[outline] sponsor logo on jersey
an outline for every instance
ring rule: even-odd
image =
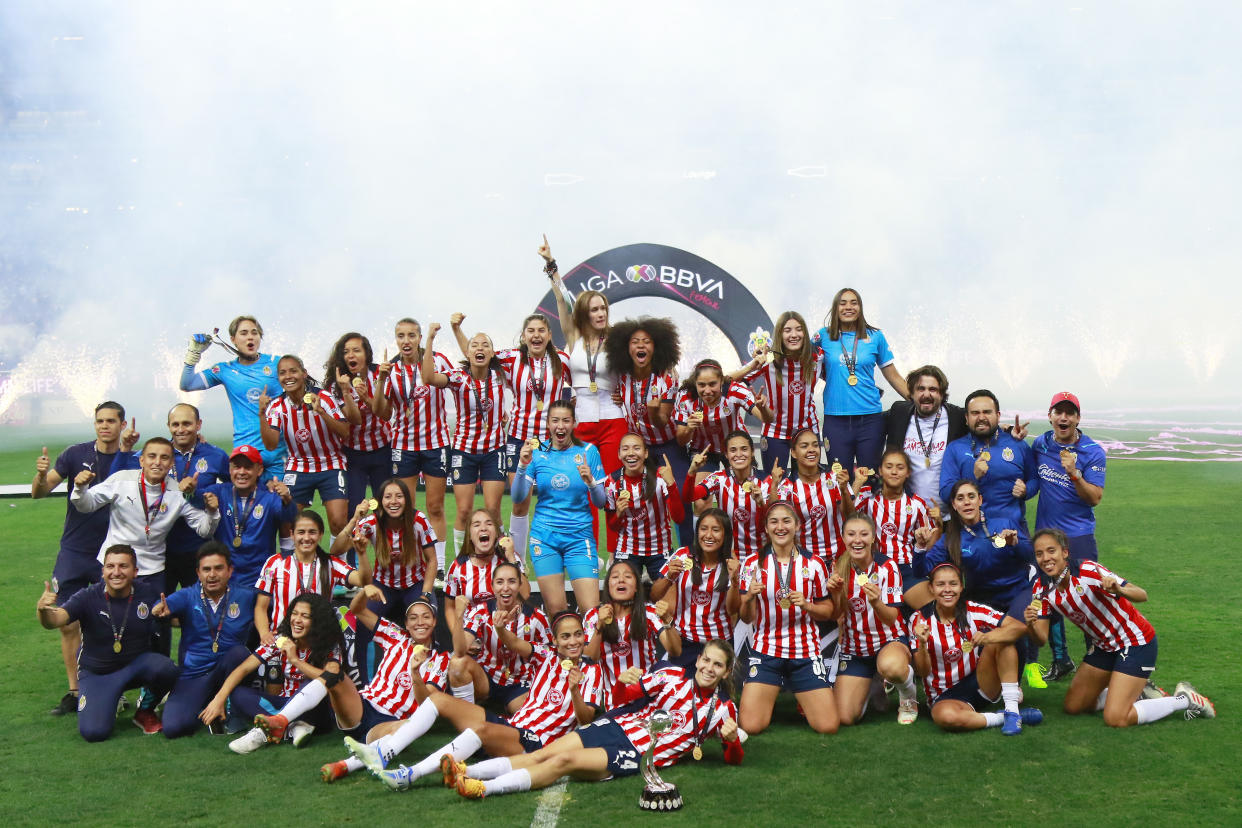
[[[569,488],[571,484],[568,476],[562,473],[556,473],[551,480],[551,485],[554,490],[565,490]]]
[[[800,380],[794,380],[787,385],[790,393],[795,395],[803,393],[805,389],[805,384]]]

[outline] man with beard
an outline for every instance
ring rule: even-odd
[[[267,559],[277,553],[277,536],[282,524],[291,524],[297,515],[297,509],[287,486],[278,479],[269,480],[266,485],[258,485],[264,470],[262,455],[256,447],[242,444],[234,449],[228,460],[229,480],[209,487],[202,491],[216,495],[221,506],[221,517],[214,538],[230,549],[233,584],[253,588]]]
[[[984,513],[1008,518],[1018,524],[1023,538],[1029,538],[1029,530],[1025,522],[1025,501],[1035,496],[1040,489],[1034,452],[1020,437],[1025,436],[1026,429],[1016,416],[1013,431],[999,428],[999,402],[992,392],[982,389],[970,393],[965,403],[968,434],[950,442],[945,450],[939,479],[940,501],[947,502],[953,485],[959,480],[964,479],[977,482],[983,501]]]
[[[948,380],[942,370],[933,365],[925,365],[910,372],[906,379],[912,400],[899,400],[891,406],[886,416],[886,449],[901,448],[911,460],[910,485],[914,493],[932,506],[939,507],[941,503],[939,491],[941,468],[947,444],[967,434],[965,414],[961,407],[948,403]]]

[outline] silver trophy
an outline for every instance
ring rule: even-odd
[[[641,761],[641,772],[646,784],[640,796],[640,808],[653,811],[673,811],[681,808],[684,803],[676,786],[661,779],[654,763],[654,754],[659,735],[669,730],[672,724],[672,718],[666,710],[656,710],[650,715],[645,723],[645,727],[652,739],[651,747]]]

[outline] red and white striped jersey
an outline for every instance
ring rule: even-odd
[[[601,636],[600,661],[604,671],[605,687],[609,694],[619,675],[632,666],[645,671],[655,660],[656,648],[659,641],[658,631],[663,624],[652,604],[648,603],[645,608],[648,635],[641,641],[631,641],[631,615],[614,616],[619,632],[619,639],[615,644],[611,644]],[[588,611],[583,618],[584,634],[588,642],[600,627],[598,606]]]
[[[405,629],[382,617],[376,624],[373,641],[384,652],[370,683],[358,693],[379,710],[402,720],[418,706],[413,691],[413,682],[409,668],[415,644]],[[434,650],[419,667],[419,673],[425,685],[444,691],[448,690],[448,671],[451,654]]]
[[[346,447],[360,451],[370,451],[389,447],[391,438],[389,422],[377,417],[358,392],[350,385],[346,391],[352,395],[360,413],[362,422],[358,425],[351,425]],[[374,395],[378,381],[378,370],[368,368],[365,378],[366,397],[370,398]],[[337,388],[338,394],[345,393],[346,389]]]
[[[619,480],[611,476],[604,481],[609,514],[615,514],[617,509],[617,497],[623,489],[630,492],[630,505],[619,517],[618,540],[614,555],[616,559],[624,559],[632,555],[656,555],[667,556],[671,547],[669,532],[670,518],[669,507],[667,502],[670,492],[665,480],[656,476],[653,497],[649,499],[644,498],[644,478],[629,478],[622,470]]]
[[[700,586],[694,587],[691,569],[685,570],[670,578],[667,561],[661,570],[661,576],[671,580],[676,597],[674,624],[683,640],[704,644],[715,639],[732,639],[732,626],[726,607],[726,594],[715,591],[721,581],[729,578],[723,562],[703,572]],[[672,557],[682,556],[689,559],[690,553],[686,547],[680,547]]]
[[[283,650],[273,644],[268,645],[262,644],[252,652],[260,661],[267,663],[275,658],[279,660],[282,679],[282,688],[279,695],[285,698],[289,698],[296,694],[302,685],[308,678],[295,667]],[[342,657],[339,648],[334,648],[327,660],[341,663]],[[310,649],[303,649],[299,648],[297,652],[298,659],[303,662],[307,661],[311,653]]]
[[[282,621],[289,606],[296,597],[304,592],[312,592],[330,599],[334,585],[345,586],[350,573],[354,571],[343,559],[328,555],[330,566],[327,591],[322,588],[324,579],[318,556],[309,563],[302,562],[294,555],[284,556],[277,554],[270,557],[265,563],[255,586],[258,591],[270,595],[269,620],[273,628]]]
[[[919,527],[929,527],[931,523],[926,502],[916,495],[903,493],[899,498],[891,500],[880,495],[874,496],[869,492],[863,492],[855,502],[855,509],[870,516],[875,521],[880,551],[900,565],[913,564],[914,530]]]
[[[504,412],[505,380],[497,372],[489,370],[485,379],[477,380],[466,370],[456,368],[447,373],[448,387],[453,393],[458,416],[452,445],[455,450],[472,454],[481,454],[499,449],[505,443]]]
[[[568,678],[571,672],[561,666],[560,659],[552,646],[540,644],[535,646],[530,661],[532,676],[528,696],[519,709],[509,717],[509,723],[515,727],[530,730],[546,745],[578,726],[573,706]],[[582,676],[579,692],[585,703],[597,708],[603,707],[603,687],[601,666],[584,658],[579,665]]]
[[[808,612],[792,604],[787,610],[780,607],[777,595],[783,579],[788,590],[801,593],[810,604],[828,595],[827,585],[828,573],[822,561],[804,552],[796,552],[788,564],[782,564],[773,552],[762,562],[757,554],[743,559],[740,589],[743,597],[757,578],[762,585],[762,590],[756,597],[752,649],[775,658],[811,658],[819,655],[819,632],[816,622]]]
[[[492,625],[492,614],[495,609],[495,599],[473,605],[466,613],[463,620],[463,628],[479,641],[481,649],[475,661],[496,684],[507,685],[529,681],[527,662],[504,646]],[[552,639],[547,617],[540,609],[523,606],[508,628],[518,637],[533,644],[550,644]]]
[[[700,487],[715,498],[718,506],[731,517],[734,543],[734,553],[740,560],[758,553],[766,542],[763,520],[767,500],[768,486],[766,481],[761,481],[752,474],[746,481],[739,482],[731,470],[722,470],[708,474],[695,489],[696,499]],[[743,487],[747,483],[753,484],[754,492],[746,492]]]
[[[622,396],[622,405],[628,429],[641,436],[648,446],[669,442],[676,438],[676,429],[671,410],[669,423],[663,427],[658,427],[652,423],[647,402],[653,399],[675,403],[678,393],[677,384],[671,374],[651,375],[643,380],[636,380],[629,374],[622,374],[617,377],[617,390]]]
[[[691,672],[672,666],[642,675],[639,686],[652,701],[640,710],[615,716],[612,720],[622,728],[640,755],[652,746],[652,737],[644,725],[646,719],[656,710],[667,710],[672,720],[670,729],[655,737],[654,763],[658,768],[671,766],[709,737],[717,735],[726,719],[738,720],[738,713],[734,701],[720,698],[715,689],[709,690],[698,687]],[[694,728],[697,719],[698,731]]]
[[[1032,589],[1033,597],[1050,600],[1055,610],[1077,625],[1105,652],[1118,652],[1130,647],[1150,643],[1155,637],[1155,631],[1149,622],[1125,597],[1115,596],[1104,590],[1102,584],[1104,577],[1113,576],[1119,583],[1124,580],[1097,562],[1085,560],[1080,563],[1077,575],[1071,570],[1060,588],[1051,589],[1037,580]]]
[[[502,560],[499,555],[493,554],[486,557],[472,556],[466,560],[454,559],[446,574],[444,590],[447,597],[465,596],[471,605],[487,601],[494,597],[492,579],[495,570]]]
[[[346,463],[341,442],[310,405],[290,400],[286,394],[269,402],[265,415],[268,425],[282,433],[288,452],[285,462],[285,471],[309,473],[345,469]],[[328,392],[318,391],[324,415],[345,422],[345,415],[336,401]]]
[[[789,441],[801,429],[810,428],[819,433],[819,426],[814,398],[814,388],[817,378],[816,369],[822,359],[823,350],[816,345],[810,380],[803,380],[801,366],[797,361],[790,359],[765,364],[746,374],[742,379],[746,383],[760,383],[758,390],[767,398],[769,407],[773,412],[773,421],[763,426],[762,435]]]
[[[910,636],[911,649],[916,652],[926,646],[932,670],[921,680],[927,697],[933,704],[939,696],[974,672],[981,654],[979,648],[963,649],[963,643],[972,640],[975,633],[988,631],[998,627],[1003,621],[1005,614],[988,606],[968,601],[966,606],[969,630],[959,630],[955,620],[944,622],[933,609],[930,614],[931,618],[924,616],[921,611],[913,613],[909,623],[912,631],[921,623],[927,623],[929,627],[928,641],[925,646],[915,635]]]
[[[391,419],[391,447],[397,450],[426,451],[441,448],[449,444],[450,434],[447,418],[447,391],[422,383],[419,365],[408,365],[398,361],[393,363],[385,388],[385,393],[393,408]],[[437,352],[433,356],[435,372],[447,374],[456,369],[444,354]]]
[[[434,546],[438,539],[426,516],[414,508],[413,519],[413,545],[417,548],[414,565],[408,566],[402,563],[405,548],[400,527],[387,530],[390,547],[389,564],[380,568],[377,560],[373,573],[373,579],[382,585],[400,589],[405,589],[423,585],[427,567],[423,551],[425,547]],[[378,528],[378,519],[373,512],[359,520],[355,529],[368,540],[374,549]]]
[[[754,395],[744,383],[733,382],[714,406],[705,407],[702,402],[683,391],[679,396],[674,408],[674,423],[684,425],[695,411],[703,411],[703,422],[693,433],[689,445],[697,452],[705,449],[723,454],[725,450],[725,438],[732,431],[743,428],[744,418],[755,404]]]
[[[844,653],[861,656],[875,656],[886,643],[908,634],[900,612],[894,621],[884,625],[877,619],[874,609],[863,592],[859,572],[850,567],[842,593],[847,603],[844,617],[841,623],[841,648]],[[878,585],[882,602],[892,606],[901,605],[903,598],[903,582],[896,564],[893,560],[877,553],[865,573],[867,578]]]
[[[798,515],[800,523],[798,545],[823,561],[830,571],[843,549],[842,533],[844,522],[842,503],[843,495],[831,473],[823,473],[813,482],[808,483],[796,474],[783,478],[777,489],[778,499],[785,500],[791,503]]]
[[[508,425],[508,437],[523,440],[533,437],[546,440],[544,411],[552,402],[560,398],[562,390],[571,386],[568,354],[558,349],[545,354],[543,358],[526,362],[522,361],[520,348],[498,351],[495,356],[500,360],[506,379],[513,390],[513,405]],[[555,375],[552,359],[559,360],[562,367],[559,377]]]

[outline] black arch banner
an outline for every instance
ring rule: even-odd
[[[733,345],[741,362],[751,360],[749,346],[751,334],[758,328],[771,332],[772,320],[757,299],[741,282],[718,266],[690,252],[659,244],[641,243],[614,248],[595,255],[562,275],[569,292],[576,296],[587,290],[596,290],[604,294],[612,305],[624,300],[637,297],[654,297],[672,300],[693,309],[711,322],[725,334]],[[546,315],[550,321],[554,340],[563,346],[565,339],[560,327],[553,293],[550,289],[540,301],[537,311]]]

